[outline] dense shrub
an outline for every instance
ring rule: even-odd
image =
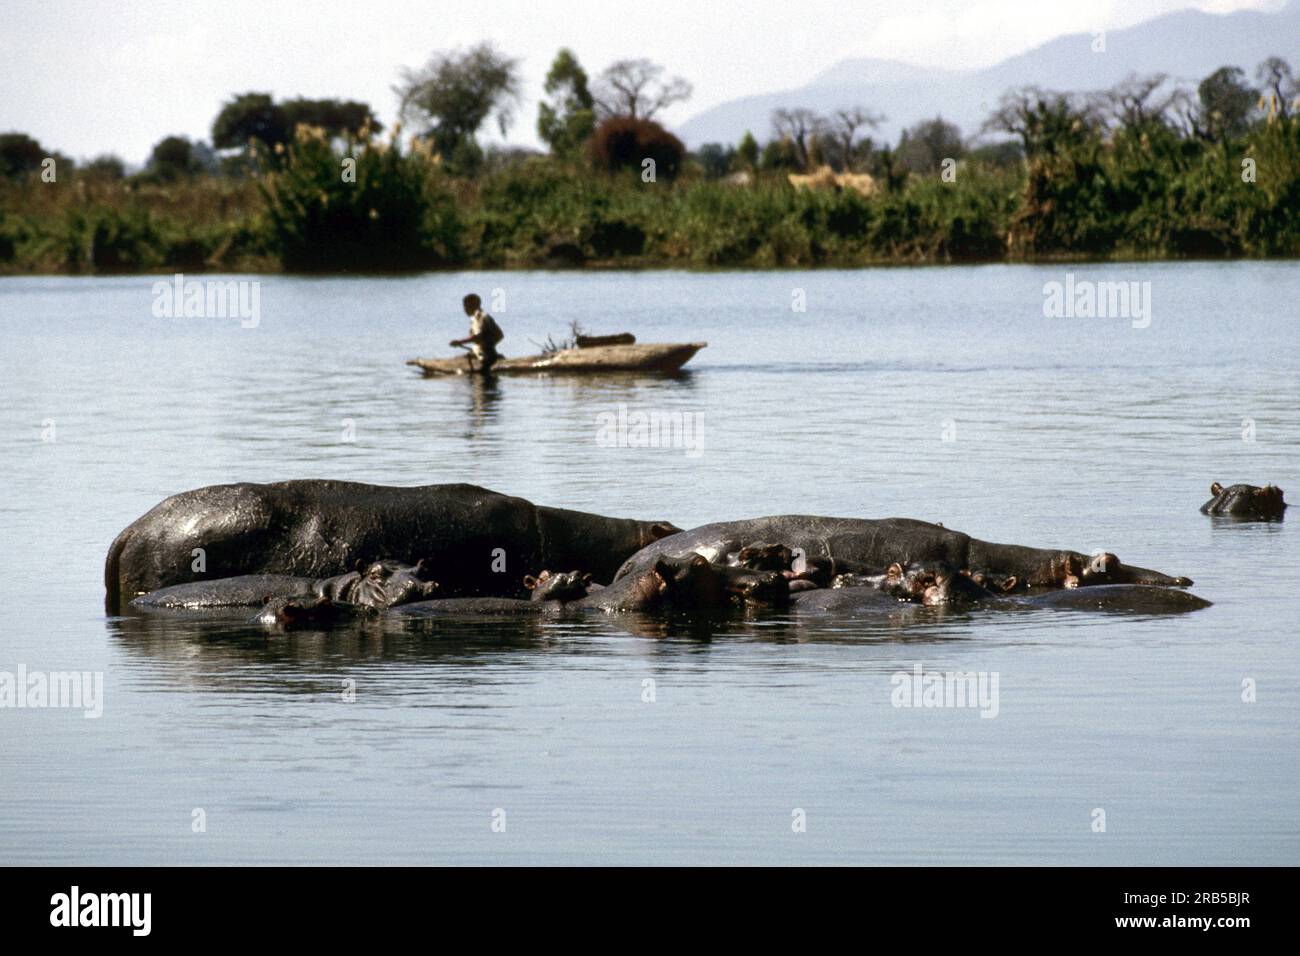
[[[292,271],[394,271],[427,268],[454,261],[458,254],[459,229],[450,193],[440,181],[435,162],[423,148],[403,152],[395,141],[387,144],[364,139],[351,141],[350,155],[339,155],[322,132],[300,127],[279,168],[265,177],[261,189],[266,205],[269,244],[285,269]]]
[[[592,135],[590,147],[593,161],[599,168],[609,171],[632,169],[641,170],[646,159],[653,159],[656,179],[673,180],[680,170],[687,151],[680,140],[657,123],[645,119],[626,117],[611,117],[599,124]]]

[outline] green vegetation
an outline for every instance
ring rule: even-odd
[[[690,96],[689,85],[643,59],[616,62],[591,81],[570,51],[560,51],[548,76],[537,128],[551,152],[481,147],[478,132],[489,118],[508,129],[520,86],[516,62],[484,44],[465,53],[438,54],[398,86],[413,136],[396,129],[384,140],[367,104],[333,100],[275,102],[266,94],[246,93],[227,101],[213,124],[213,148],[175,135],[161,139],[144,169],[129,176],[121,160],[105,155],[79,166],[21,133],[0,134],[0,272],[388,271],[459,267],[601,266],[778,267],[1072,258],[1154,258],[1300,255],[1300,92],[1286,62],[1273,58],[1260,65],[1253,88],[1241,70],[1224,66],[1191,90],[1171,88],[1163,77],[1132,78],[1111,91],[1085,96],[1028,89],[1009,92],[975,141],[940,117],[915,125],[892,147],[869,138],[883,117],[861,107],[824,117],[807,110],[778,110],[765,145],[749,133],[737,144],[710,144],[691,154],[652,118],[664,106]]]

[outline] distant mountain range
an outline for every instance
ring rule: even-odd
[[[1105,53],[1094,53],[1092,33],[1064,35],[993,66],[975,70],[945,70],[883,59],[851,59],[830,67],[804,87],[735,99],[700,113],[680,126],[676,132],[692,149],[708,142],[737,143],[748,129],[762,142],[771,137],[770,115],[774,109],[805,107],[824,113],[839,107],[861,105],[888,117],[872,137],[894,143],[902,129],[937,115],[957,124],[967,138],[976,134],[1005,91],[1030,84],[1061,91],[1088,91],[1109,88],[1131,74],[1166,73],[1193,86],[1222,65],[1239,66],[1253,81],[1255,66],[1269,55],[1283,56],[1300,72],[1300,0],[1294,0],[1275,14],[1245,11],[1222,15],[1183,10],[1105,35]]]

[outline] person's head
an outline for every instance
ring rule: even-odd
[[[479,295],[472,293],[463,297],[463,307],[466,314],[472,316],[481,308],[481,299]]]

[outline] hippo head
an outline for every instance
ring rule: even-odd
[[[1053,589],[1112,584],[1138,584],[1171,587],[1186,587],[1193,583],[1189,578],[1169,575],[1149,569],[1125,564],[1113,553],[1100,551],[1090,556],[1067,551],[1055,554],[1036,571],[1031,574],[1025,583],[1027,587]]]
[[[431,565],[422,559],[411,567],[392,561],[377,561],[366,565],[341,598],[351,603],[369,607],[384,608],[433,598],[440,585],[431,579]]]
[[[646,547],[656,541],[674,534],[681,533],[683,529],[677,527],[669,522],[660,521],[644,523],[640,541],[640,547]]]
[[[792,549],[782,544],[756,543],[741,548],[737,555],[737,563],[741,566],[757,571],[785,571],[791,568],[794,557]]]
[[[346,617],[346,608],[323,596],[311,597],[277,597],[268,599],[259,613],[252,618],[251,623],[284,629],[332,623]]]
[[[1226,487],[1215,481],[1211,486],[1211,498],[1200,510],[1206,514],[1265,520],[1281,518],[1286,507],[1282,489],[1272,485],[1262,487],[1245,484],[1237,484]]]
[[[659,596],[670,603],[686,607],[713,607],[727,603],[729,596],[725,580],[704,556],[694,553],[678,557],[659,555],[652,569],[652,574]]]
[[[1005,594],[1015,592],[1021,583],[1018,576],[996,572],[980,570],[968,573],[971,580],[980,587],[994,593]]]
[[[881,583],[881,589],[902,600],[929,606],[967,605],[992,597],[991,592],[974,581],[971,577],[945,562],[931,561],[905,567],[897,562],[889,567]]]
[[[778,607],[788,604],[791,591],[790,580],[781,570],[762,570],[736,575],[729,581],[729,589],[733,596],[746,606],[769,607]]]
[[[523,579],[524,586],[531,591],[531,601],[554,601],[565,602],[577,600],[587,596],[592,582],[592,574],[578,571],[562,572],[553,572],[543,569],[536,577],[529,575]]]

